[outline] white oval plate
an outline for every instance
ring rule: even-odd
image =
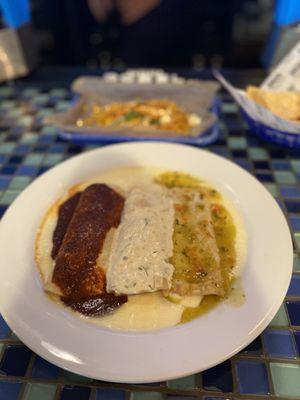
[[[133,382],[137,383],[160,381],[195,373],[213,366],[232,356],[256,338],[270,322],[284,299],[292,274],[292,245],[288,226],[280,209],[272,197],[256,179],[234,164],[214,154],[185,145],[141,142],[108,146],[79,155],[57,166],[34,181],[13,203],[4,216],[0,226],[0,303],[1,313],[11,328],[28,347],[49,361],[73,372],[97,379],[118,382]],[[74,184],[92,177],[105,169],[129,165],[134,166],[159,166],[191,173],[211,182],[232,201],[244,220],[248,238],[248,257],[242,276],[242,283],[246,296],[246,303],[240,307],[233,307],[224,302],[207,314],[189,323],[161,330],[139,333],[110,330],[84,321],[54,303],[44,294],[40,277],[34,262],[34,245],[35,235],[41,219],[48,208],[65,190]]]

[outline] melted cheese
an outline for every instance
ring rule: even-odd
[[[157,185],[152,184],[145,186],[132,188],[126,199],[121,222],[115,233],[109,259],[107,273],[107,291],[119,294],[135,294],[160,290],[170,288],[174,267],[167,261],[173,254],[173,232],[174,210],[172,201],[166,189]]]
[[[155,292],[129,296],[127,303],[110,315],[95,319],[90,318],[88,319],[102,326],[116,329],[140,331],[146,330],[159,329],[175,325],[180,323],[182,314],[184,308],[181,304],[176,304],[165,299],[161,292]]]

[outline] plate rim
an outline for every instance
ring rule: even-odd
[[[283,213],[273,197],[261,183],[248,172],[232,161],[213,153],[186,144],[154,142],[142,142],[119,143],[83,152],[51,168],[42,175],[37,178],[24,190],[19,195],[8,208],[2,218],[2,222],[6,220],[19,200],[25,192],[29,191],[32,185],[41,180],[44,180],[48,173],[52,173],[67,163],[72,163],[76,159],[85,158],[91,153],[101,153],[101,150],[108,147],[126,147],[150,145],[185,147],[193,148],[199,152],[209,153],[211,157],[219,159],[232,165],[241,171],[257,184],[259,184],[269,198],[280,213],[289,237],[290,250],[290,260],[289,277],[286,284],[279,302],[279,298],[267,315],[265,315],[258,328],[248,336],[248,340],[243,342],[229,354],[224,355],[224,357],[215,362],[210,363],[205,369],[210,368],[232,357],[254,340],[268,325],[275,315],[283,301],[287,291],[292,273],[292,268],[293,252],[292,241],[288,225],[285,217]],[[111,380],[111,378],[97,375],[82,373],[75,369],[67,367],[58,359],[52,356],[48,356],[48,352],[42,352],[38,346],[27,345],[24,336],[22,332],[16,332],[17,336],[21,339],[24,344],[37,354],[42,354],[43,358],[66,370],[84,375],[94,379]],[[185,373],[179,373],[176,375],[164,376],[159,378],[149,379],[119,379],[113,378],[113,382],[120,383],[146,383],[157,382],[161,380],[169,380],[190,375],[205,370],[199,369],[190,370]],[[179,330],[183,327],[189,326],[196,323],[197,319],[181,326],[166,328],[158,331]],[[3,317],[10,327],[10,319],[4,312]],[[139,335],[148,334],[148,332],[139,332]],[[2,230],[2,223],[0,226],[0,233]],[[124,331],[120,331],[128,334],[130,332]],[[136,335],[136,332],[130,334]]]

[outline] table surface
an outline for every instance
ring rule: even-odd
[[[207,371],[184,378],[155,384],[131,385],[109,383],[90,379],[67,372],[47,362],[33,353],[19,341],[0,316],[0,400],[110,400],[207,399],[284,399],[291,397],[300,399],[300,206],[300,152],[264,143],[250,134],[237,106],[228,94],[222,93],[220,123],[221,137],[209,150],[232,160],[253,174],[272,194],[278,202],[287,218],[292,234],[295,252],[293,277],[285,301],[268,328],[249,346],[231,359]],[[1,216],[20,192],[36,177],[63,160],[94,147],[73,145],[58,139],[56,129],[52,127],[42,127],[41,118],[55,111],[64,110],[69,106],[71,94],[66,87],[71,79],[84,71],[57,73],[40,73],[29,79],[21,81],[14,86],[3,85],[0,89],[0,212]],[[261,80],[262,73],[249,71],[243,74],[231,72],[231,76],[253,82]]]

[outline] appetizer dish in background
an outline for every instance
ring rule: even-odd
[[[160,129],[167,131],[172,131],[184,135],[190,135],[193,128],[201,126],[201,119],[196,113],[187,113],[173,101],[165,99],[151,99],[149,100],[134,100],[126,102],[117,102],[104,105],[94,103],[86,104],[83,108],[81,117],[77,119],[76,124],[79,127],[114,127],[118,126],[129,127],[144,127],[151,128],[155,130]]]

